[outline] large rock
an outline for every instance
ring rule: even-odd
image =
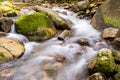
[[[56,12],[51,9],[42,7],[40,6],[35,6],[34,8],[37,12],[41,12],[49,16],[50,18],[51,16],[51,20],[52,19],[54,23],[56,28],[59,29],[70,29],[71,27],[71,23],[68,21],[59,16]]]
[[[114,68],[114,63],[115,65],[114,59],[112,55],[112,51],[110,49],[105,48],[101,49],[98,53],[97,56],[90,61],[88,66],[90,73],[97,72],[101,72],[109,74],[109,73],[113,72]]]
[[[19,33],[23,34],[30,40],[35,41],[39,41],[46,40],[52,37],[56,34],[56,29],[55,29],[53,24],[51,20],[50,21],[49,17],[41,13],[35,13],[28,15],[24,15],[19,18],[16,22],[16,27]]]
[[[101,35],[103,39],[114,39],[119,36],[120,32],[119,34],[119,29],[113,28],[107,28],[103,30],[102,35]]]
[[[22,55],[23,54],[25,49],[24,50],[24,46],[21,42],[8,38],[0,38],[0,63],[6,62],[14,59],[15,58],[16,58]]]
[[[120,10],[119,9],[120,1],[118,0],[107,0],[103,3],[105,4],[102,4],[100,8],[97,12],[92,19],[92,25],[97,29],[101,29],[101,30],[107,27],[113,27],[120,28],[120,14],[119,16]]]
[[[6,18],[0,18],[0,31],[7,32],[9,32],[13,23],[12,19]]]

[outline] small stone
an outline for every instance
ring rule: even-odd
[[[0,21],[0,27],[1,29],[0,30],[4,32],[9,32],[11,28],[11,26],[13,23],[12,19],[6,18],[1,18]]]
[[[90,76],[89,75],[89,80],[106,80],[105,75],[102,73],[99,72],[95,73]]]
[[[115,28],[107,28],[103,30],[102,35],[101,35],[103,39],[112,40],[119,36],[119,29]]]
[[[90,46],[89,41],[89,40],[85,38],[81,38],[76,42],[79,44],[85,46]]]

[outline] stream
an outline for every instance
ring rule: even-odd
[[[6,63],[0,65],[0,69],[10,69],[10,72],[3,71],[1,74],[7,78],[1,80],[87,80],[88,78],[88,72],[87,67],[88,63],[92,58],[96,56],[98,50],[105,47],[107,48],[111,48],[105,43],[105,41],[100,38],[101,32],[98,31],[94,29],[90,23],[90,20],[83,19],[79,19],[76,13],[69,11],[59,7],[53,7],[53,11],[54,9],[59,15],[65,19],[70,21],[73,23],[72,30],[72,35],[64,39],[66,40],[63,41],[57,40],[57,35],[54,37],[46,41],[42,42],[31,42],[24,36],[20,34],[17,34],[15,30],[15,26],[13,24],[11,31],[7,37],[9,38],[13,38],[19,40],[23,42],[25,47],[25,52],[20,58],[10,62]],[[87,39],[90,45],[91,46],[83,46],[77,43],[76,41],[77,41],[82,38],[83,38]],[[62,12],[66,12],[68,14],[63,14]]]

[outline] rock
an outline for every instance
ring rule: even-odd
[[[65,59],[65,57],[60,55],[56,55],[51,57],[55,57],[51,60],[49,60],[45,62],[42,64],[43,74],[43,79],[41,80],[52,80],[49,78],[54,78],[57,74],[58,71],[63,67],[63,63]]]
[[[6,62],[7,62],[14,59],[13,55],[5,48],[4,47],[0,47],[0,64]]]
[[[63,40],[70,35],[70,31],[69,30],[65,30],[58,36],[58,40]]]
[[[56,12],[51,9],[42,7],[40,6],[35,6],[34,8],[37,12],[41,12],[49,16],[50,18],[51,16],[51,20],[52,19],[54,23],[56,28],[59,29],[71,29],[71,23],[68,21],[59,16]]]
[[[93,26],[97,29],[100,29],[101,30],[107,27],[113,27],[120,28],[120,14],[119,16],[120,10],[119,9],[120,1],[118,0],[106,0],[100,7],[99,9],[92,19],[92,22],[91,22]]]
[[[113,54],[114,56],[115,61],[119,63],[120,63],[120,51],[116,50],[115,50]]]
[[[18,14],[14,11],[10,11],[6,13],[6,16],[9,17],[16,17],[17,15]]]
[[[81,38],[76,42],[79,44],[85,46],[90,46],[89,41],[89,40],[85,38]]]
[[[0,32],[0,37],[3,37],[8,35],[8,34],[4,32]]]
[[[49,17],[45,15],[42,13],[35,13],[28,15],[24,15],[19,18],[16,22],[16,27],[19,33],[20,33],[26,36],[29,40],[34,41],[41,41],[49,39],[53,37],[56,33],[56,29],[55,29],[53,24]]]
[[[11,76],[13,76],[13,71],[11,67],[9,68],[7,68],[0,70],[0,79],[3,80],[13,80]]]
[[[77,5],[79,8],[79,10],[86,10],[89,4],[90,4],[89,1],[90,0],[85,0],[83,1],[79,1],[77,4]]]
[[[120,38],[119,37],[115,38],[112,42],[112,46],[116,49],[120,49]]]
[[[112,55],[112,51],[110,49],[104,48],[100,50],[99,51],[96,57],[91,60],[88,65],[88,68],[90,73],[97,72],[102,72],[106,74],[111,74],[109,73],[113,72],[114,68],[114,63],[115,65],[114,59]]]
[[[11,26],[13,23],[12,19],[6,18],[0,18],[0,27],[1,29],[0,30],[4,32],[9,32],[11,28]]]
[[[106,80],[106,78],[104,74],[99,72],[98,72],[96,73],[95,73],[90,76],[89,75],[89,80]]]
[[[114,80],[120,80],[120,72],[116,74],[115,73]]]
[[[15,58],[16,58],[22,55],[23,54],[25,49],[24,50],[24,46],[21,42],[8,38],[0,38],[0,46],[4,48],[1,49],[5,48],[4,51],[6,49],[7,50],[6,53],[7,51]],[[2,53],[6,54],[3,52],[2,52]]]
[[[119,36],[119,29],[113,28],[107,28],[103,30],[102,35],[101,35],[103,39],[109,39],[107,40],[111,39],[109,40],[113,39],[112,40]]]

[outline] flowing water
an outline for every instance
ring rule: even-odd
[[[101,33],[94,29],[90,23],[90,20],[83,19],[79,19],[77,15],[73,12],[66,10],[62,8],[54,7],[53,10],[57,11],[61,17],[72,22],[73,23],[72,30],[72,35],[68,37],[63,41],[61,41],[57,40],[57,37],[55,37],[49,40],[42,42],[39,43],[35,42],[31,42],[24,36],[20,34],[15,33],[14,29],[14,25],[12,25],[13,29],[12,27],[11,31],[7,37],[12,38],[19,40],[23,42],[25,47],[25,53],[20,58],[15,60],[8,63],[5,63],[0,65],[0,69],[9,68],[9,66],[12,71],[9,73],[3,73],[1,74],[7,77],[5,80],[87,80],[88,76],[87,67],[89,60],[93,58],[97,53],[98,50],[104,47],[108,47],[106,43],[102,40],[100,39],[100,35]],[[85,38],[88,39],[90,46],[82,46],[75,42],[81,38]],[[68,14],[63,14],[63,12],[65,12]]]

